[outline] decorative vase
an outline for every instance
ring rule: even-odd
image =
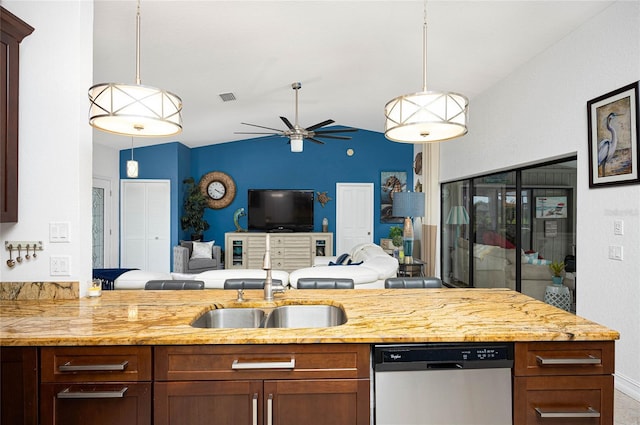
[[[561,286],[563,282],[563,276],[552,276],[552,280],[553,284],[557,286]]]

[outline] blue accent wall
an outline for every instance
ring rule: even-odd
[[[326,144],[320,145],[305,140],[303,153],[291,153],[287,138],[275,137],[257,138],[212,145],[191,149],[177,142],[135,149],[134,157],[139,163],[139,179],[171,179],[171,237],[173,246],[181,239],[189,239],[189,234],[180,230],[179,219],[182,211],[183,189],[182,180],[192,175],[197,181],[208,172],[221,171],[230,175],[235,181],[237,190],[236,197],[228,207],[218,210],[207,209],[205,216],[211,227],[205,234],[205,240],[215,240],[216,244],[224,245],[224,233],[234,231],[233,214],[240,207],[247,209],[247,189],[311,189],[317,192],[326,192],[331,199],[324,208],[316,201],[314,208],[315,231],[321,231],[322,220],[325,216],[329,222],[329,232],[335,232],[335,212],[336,183],[374,183],[374,242],[378,243],[380,238],[387,236],[390,224],[380,223],[380,172],[385,171],[405,171],[407,176],[407,188],[413,188],[412,175],[413,145],[391,142],[382,133],[360,130],[349,134],[352,140],[326,140]],[[128,149],[120,152],[121,178],[126,178],[126,161],[132,153]],[[242,227],[247,228],[247,217],[241,217],[240,222]],[[354,150],[353,156],[348,156],[346,152],[350,148]]]

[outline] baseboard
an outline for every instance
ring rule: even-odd
[[[615,388],[620,391],[632,398],[640,402],[640,383],[633,380],[624,376],[619,374],[615,374]]]

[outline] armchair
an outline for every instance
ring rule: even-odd
[[[192,274],[210,270],[222,269],[221,252],[221,247],[216,245],[211,242],[211,258],[192,258],[193,248],[193,242],[189,241],[181,241],[179,245],[173,247],[173,270],[175,273]]]

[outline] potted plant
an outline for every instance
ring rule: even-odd
[[[562,260],[562,262],[552,261],[552,262],[549,266],[550,269],[552,273],[552,280],[555,285],[562,285],[563,277],[563,273],[565,268],[565,264]]]
[[[209,229],[210,225],[203,217],[207,204],[207,200],[196,183],[192,176],[182,181],[185,186],[185,195],[183,207],[184,212],[181,218],[181,224],[182,230],[192,229],[191,239],[195,241],[202,240],[203,232]]]
[[[403,229],[397,226],[392,226],[389,230],[389,238],[394,246],[394,255],[397,259],[399,256],[399,250],[403,243]]]

